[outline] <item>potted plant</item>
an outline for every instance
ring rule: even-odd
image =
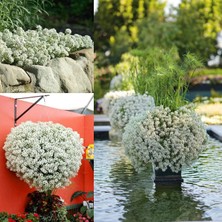
[[[48,222],[52,221],[65,222],[64,218],[60,220],[58,217],[64,214],[62,207],[63,205],[59,197],[51,195],[55,189],[64,187],[71,184],[70,178],[76,175],[81,165],[81,161],[84,150],[82,143],[83,142],[78,133],[73,131],[71,128],[67,128],[61,125],[50,122],[41,122],[35,123],[28,121],[21,124],[15,128],[12,129],[10,134],[8,135],[4,146],[5,154],[7,160],[6,164],[8,169],[16,173],[19,178],[27,183],[31,187],[35,187],[38,191],[28,195],[29,201],[26,210],[29,212],[37,212],[40,216],[40,220],[48,217]],[[57,218],[55,220],[55,213]]]
[[[123,133],[126,126],[131,118],[143,112],[148,110],[152,110],[155,106],[153,97],[146,94],[143,95],[137,94],[133,95],[131,95],[124,97],[118,98],[113,105],[112,109],[109,116],[110,118],[110,122],[112,129],[109,133],[111,140],[116,140],[118,141],[122,139],[122,133]]]
[[[204,126],[200,118],[194,111],[191,106],[187,106],[187,102],[185,97],[188,86],[187,79],[187,72],[201,65],[192,54],[187,54],[181,62],[178,56],[175,48],[167,52],[155,49],[154,52],[149,52],[146,59],[141,58],[139,63],[134,70],[134,84],[135,90],[141,93],[148,91],[150,95],[154,97],[156,107],[153,111],[148,111],[130,120],[125,129],[123,136],[123,144],[130,159],[136,170],[139,171],[147,167],[148,163],[152,163],[155,173],[155,182],[177,182],[182,183],[181,172],[182,166],[191,164],[193,160],[197,159],[199,154],[202,150],[207,141],[207,134]]]
[[[112,110],[112,106],[113,107],[116,100],[122,97],[125,97],[130,96],[135,94],[136,93],[132,90],[133,91],[113,91],[107,92],[104,96],[102,100],[101,105],[102,110],[105,115],[109,116]]]

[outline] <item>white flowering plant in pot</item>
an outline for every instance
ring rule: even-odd
[[[208,137],[204,126],[200,118],[192,108],[186,108],[188,103],[186,99],[186,94],[189,85],[188,82],[190,71],[202,65],[199,61],[193,54],[186,54],[182,61],[178,56],[176,47],[166,51],[159,49],[154,49],[148,52],[144,57],[140,59],[138,63],[132,67],[133,82],[135,91],[141,93],[149,92],[149,95],[153,96],[156,106],[154,110],[140,115],[131,120],[125,129],[123,136],[123,144],[128,155],[131,160],[133,165],[138,171],[144,169],[151,161],[156,171],[176,173],[180,173],[181,178],[181,169],[184,164],[188,164],[197,159],[207,141]],[[177,181],[182,181],[179,177]]]
[[[190,109],[183,107],[175,111],[172,111],[168,108],[164,108],[162,105],[150,112],[146,112],[136,117],[131,119],[129,123],[126,127],[123,136],[123,142],[126,152],[130,159],[135,169],[139,171],[146,169],[150,162],[152,163],[155,169],[160,169],[165,172],[169,168],[174,172],[180,172],[182,165],[189,165],[198,158],[199,154],[203,149],[208,139],[205,128],[198,115]]]
[[[66,28],[65,33],[61,32],[58,33],[55,29],[42,28],[39,24],[35,30],[28,30],[26,32],[23,28],[19,27],[13,31],[6,29],[0,33],[0,62],[3,63],[14,65],[22,67],[33,65],[46,65],[51,59],[69,56],[71,53],[84,48],[93,48],[93,43],[92,39],[88,36],[83,36],[76,34],[72,35],[72,31]]]
[[[118,98],[130,96],[135,94],[134,90],[129,90],[131,91],[111,91],[105,94],[103,98],[103,100],[101,106],[104,114],[109,115],[111,112],[115,102]]]
[[[82,156],[84,152],[83,142],[78,133],[69,128],[64,127],[63,125],[50,122],[41,122],[35,123],[28,121],[21,124],[15,128],[12,129],[10,134],[7,137],[3,148],[5,151],[5,155],[7,160],[6,164],[8,169],[16,173],[19,178],[27,183],[30,187],[34,187],[39,191],[50,193],[55,189],[64,187],[71,184],[70,178],[76,176],[81,165]]]
[[[148,110],[152,110],[155,107],[154,98],[146,94],[143,95],[137,94],[134,95],[128,96],[126,97],[122,97],[116,100],[111,111],[110,116],[110,123],[112,127],[113,128],[123,132],[130,119],[143,112]]]

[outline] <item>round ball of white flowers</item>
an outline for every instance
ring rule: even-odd
[[[83,142],[78,133],[73,131],[71,128],[67,128],[59,124],[55,124],[51,122],[42,122],[34,123],[29,121],[21,124],[15,128],[12,129],[10,134],[8,135],[4,146],[5,154],[7,160],[6,164],[8,169],[16,173],[15,174],[31,186],[41,191],[51,191],[56,188],[64,187],[70,184],[70,178],[76,175],[81,165],[82,155],[84,151]]]
[[[135,95],[128,96],[126,97],[122,97],[116,100],[110,114],[110,123],[112,127],[112,128],[117,129],[123,131],[125,127],[131,118],[145,111],[154,109],[155,105],[153,97],[150,96],[146,94],[142,95],[137,94]]]
[[[133,91],[111,91],[105,94],[103,98],[102,104],[101,105],[104,113],[108,115],[111,113],[112,107],[113,107],[116,100],[122,97],[130,96],[135,94],[136,93],[132,90]]]
[[[126,127],[123,136],[123,146],[125,147],[126,153],[129,157],[134,167],[138,171],[145,169],[151,162],[156,169],[160,169],[164,171],[169,167],[174,172],[179,172],[183,164],[189,165],[194,160],[198,158],[199,154],[203,149],[203,145],[206,144],[208,137],[205,128],[198,115],[190,109],[183,107],[175,111],[172,111],[168,108],[164,108],[161,106],[155,108],[153,111],[144,113],[132,119]]]

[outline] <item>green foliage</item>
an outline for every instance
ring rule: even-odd
[[[44,222],[70,222],[69,218],[68,220],[67,217],[67,212],[66,207],[62,206],[64,207],[60,207],[55,211],[48,212],[50,213],[46,215],[39,217],[42,219],[39,221]]]
[[[72,201],[77,198],[80,197],[84,199],[82,200],[86,200],[93,197],[94,196],[94,192],[92,191],[87,192],[81,191],[77,191],[73,193],[71,197],[71,201]]]
[[[160,19],[160,17],[156,14],[152,14],[152,15],[138,22],[138,28],[140,31],[138,35],[138,47],[139,49],[143,49],[155,47],[159,47],[167,49],[173,47],[176,43],[176,38],[178,31],[174,21],[166,21],[166,19]]]
[[[4,212],[1,212],[0,215],[0,221],[3,221],[8,218],[8,213]]]
[[[222,20],[222,16],[221,12],[222,6],[222,0],[216,0],[218,1],[210,0],[198,0],[200,1],[192,0],[183,0],[181,3],[179,8],[177,12],[176,21],[176,26],[179,31],[177,34],[177,46],[179,50],[180,55],[183,55],[189,51],[198,55],[205,59],[206,61],[211,53],[215,52],[215,40],[217,33],[221,30]]]
[[[37,0],[39,1],[31,0],[9,0],[11,1],[5,0],[1,0],[0,3],[0,21],[1,19],[0,27],[0,31],[1,31],[7,28],[11,30],[15,29],[17,27],[22,27],[27,29],[33,27],[37,24],[41,22],[42,17],[39,15],[46,14],[48,13],[45,10],[45,6],[50,4],[51,0]]]
[[[141,94],[147,93],[153,97],[157,106],[163,105],[165,107],[169,107],[173,111],[186,104],[185,96],[187,91],[188,85],[188,75],[189,71],[201,66],[201,62],[192,54],[187,54],[181,62],[176,47],[166,51],[159,48],[155,48],[147,51],[145,55],[141,56],[137,64],[132,65],[132,76],[134,88],[135,91]]]
[[[138,41],[138,33],[139,31],[136,23],[140,20],[149,16],[154,13],[160,18],[162,18],[164,14],[164,10],[165,4],[163,1],[155,0],[130,0],[126,1],[116,0],[100,0],[99,5],[98,11],[95,16],[95,20],[94,25],[95,29],[94,34],[95,41],[97,42],[96,46],[96,50],[102,51],[104,53],[111,49],[110,60],[111,63],[114,64],[118,63],[122,53],[126,52],[136,45]]]
[[[54,0],[52,5],[47,7],[47,11],[49,14],[50,20],[45,21],[45,26],[48,27],[52,27],[50,26],[57,27],[63,27],[67,25],[68,24],[75,24],[76,27],[81,28],[78,26],[85,26],[92,31],[93,25],[93,0]]]
[[[102,98],[105,93],[109,91],[110,82],[114,75],[110,69],[110,67],[106,68],[98,68],[98,66],[96,63],[94,66],[94,99],[95,103],[98,99]],[[105,63],[104,66],[106,66]]]
[[[71,201],[72,201],[76,198],[82,196],[84,196],[88,193],[81,191],[77,191],[73,193],[71,197]]]
[[[128,34],[127,30],[122,29],[115,35],[116,36],[112,38],[111,37],[112,41],[110,41],[110,45],[112,50],[111,50],[109,58],[111,64],[116,64],[120,61],[121,57],[121,55],[125,53],[131,48],[133,43],[131,39],[130,40],[129,32]]]
[[[77,222],[79,218],[79,217],[83,217],[88,218],[89,221],[92,221],[94,216],[94,208],[90,206],[90,202],[89,199],[93,198],[94,194],[94,192],[92,191],[87,192],[81,191],[77,191],[73,193],[71,197],[71,201],[72,201],[77,198],[80,197],[85,201],[86,205],[80,204],[74,204],[66,207],[68,211],[73,210],[78,210],[80,211],[76,213],[78,214],[74,214],[71,218],[76,219]]]
[[[95,79],[94,82],[94,97],[95,103],[98,99],[102,98],[104,94],[108,91],[109,87],[107,89],[103,89],[101,83],[98,79]]]
[[[178,9],[174,9],[174,13],[168,15],[164,15],[165,2],[156,0],[132,0],[128,1],[112,0],[100,0],[99,9],[95,16],[95,31],[96,49],[103,53],[110,52],[109,61],[111,64],[115,64],[119,62],[122,53],[129,51],[133,48],[138,47],[142,49],[157,47],[168,49],[175,45],[178,48],[181,59],[187,52],[193,53],[203,58],[205,64],[210,54],[216,52],[215,41],[217,33],[221,30],[222,22],[222,16],[221,12],[222,6],[222,0],[202,0],[198,1],[194,0],[182,0],[182,1]],[[101,59],[106,57],[104,55]]]
[[[130,70],[132,62],[133,62],[138,58],[129,53],[125,53],[123,54],[122,54],[120,62],[114,67],[113,72],[114,75],[121,75],[122,79],[121,84],[119,84],[115,87],[112,87],[112,84],[110,84],[110,89],[113,90],[119,90],[124,91],[131,90],[133,89],[132,82],[130,74]],[[113,79],[112,80],[113,82]]]
[[[195,71],[193,76],[197,77],[200,76],[213,75],[211,76],[216,75],[222,75],[222,69],[220,68],[213,68],[215,69],[209,68],[211,69],[207,68],[203,68],[205,69],[199,69]]]
[[[33,215],[32,213],[28,214],[9,214],[5,212],[0,212],[0,221],[3,222],[13,221],[18,222],[25,222],[30,221],[35,222],[39,222],[39,215],[35,213]]]
[[[70,222],[67,218],[67,212],[66,207],[63,206],[63,202],[61,198],[59,196],[55,195],[51,195],[50,191],[49,193],[35,191],[33,192],[28,194],[28,202],[26,206],[25,211],[29,213],[38,213],[41,222]]]

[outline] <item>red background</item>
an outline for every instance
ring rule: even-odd
[[[7,169],[5,155],[3,148],[6,137],[10,132],[12,127],[14,127],[14,99],[3,96],[0,96],[0,212],[17,213],[23,213],[26,201],[27,194],[35,189],[30,189],[26,183],[22,181],[12,172]],[[67,111],[60,110],[40,105],[35,105],[33,108],[17,121],[17,126],[22,122],[30,120],[34,122],[43,121],[50,121],[61,124],[74,130],[77,131],[84,140],[84,146],[88,146],[89,144],[93,144],[94,140],[93,135],[93,115],[83,115]],[[93,171],[88,161],[84,156],[81,167],[76,177],[71,179],[73,184],[63,189],[56,190],[55,194],[61,196],[65,200],[65,204],[69,206],[71,195],[76,191],[93,191]],[[20,114],[32,104],[30,103],[18,100],[18,106],[17,113]],[[82,202],[81,197],[75,201]]]

